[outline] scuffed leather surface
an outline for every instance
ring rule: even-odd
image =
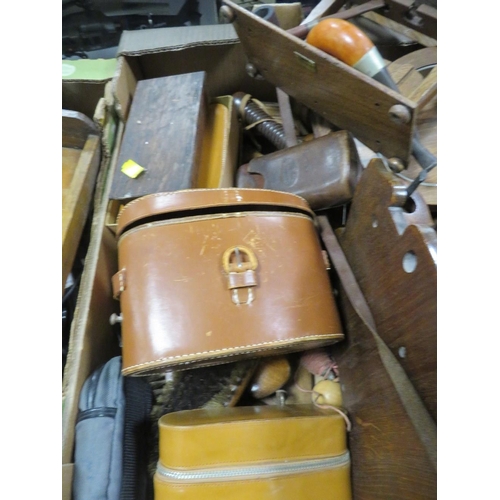
[[[315,229],[310,218],[297,214],[253,212],[187,222],[169,221],[134,229],[118,240],[119,268],[126,271],[126,287],[120,296],[122,314],[123,374],[143,373],[159,367],[177,365],[189,362],[202,362],[212,359],[233,361],[236,354],[251,355],[272,353],[273,347],[296,351],[332,343],[344,337]],[[240,244],[250,247],[257,257],[256,286],[250,287],[255,298],[250,305],[234,305],[228,287],[228,277],[222,266],[222,256],[226,249]]]
[[[160,194],[139,199],[124,207],[118,225],[122,230],[133,220],[139,225],[124,232],[118,239],[119,267],[126,285],[120,296],[122,314],[123,374],[145,374],[170,366],[181,366],[194,363],[200,366],[262,355],[274,354],[276,348],[286,353],[333,343],[344,337],[324,263],[319,239],[311,217],[302,212],[311,213],[306,201],[292,194],[260,190],[216,189]],[[227,271],[224,259],[236,247],[247,248],[240,254],[257,259],[252,279],[247,282],[248,287],[236,291],[242,298],[234,302],[246,302],[250,290],[253,297],[252,303],[236,305],[233,301],[235,291],[227,288],[243,285],[242,278],[231,280],[227,272],[236,269],[233,264]],[[168,211],[181,211],[185,216],[140,224],[140,218]],[[190,217],[186,215],[186,208],[211,205],[220,208],[220,212]],[[259,211],[225,213],[225,207],[233,207],[239,204],[256,207]],[[271,206],[290,206],[290,212],[273,212]]]

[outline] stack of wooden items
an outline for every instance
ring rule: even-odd
[[[74,498],[139,499],[396,499],[436,498],[436,229],[437,225],[436,170],[436,47],[400,44],[405,53],[395,58],[373,43],[397,35],[374,21],[361,28],[359,6],[340,9],[345,2],[319,2],[339,6],[331,16],[290,27],[270,5],[249,11],[227,0],[220,11],[226,21],[233,23],[249,61],[248,72],[275,85],[277,100],[262,102],[240,88],[230,95],[208,100],[204,71],[143,80],[137,84],[112,179],[109,204],[118,248],[118,270],[111,283],[121,311],[110,319],[120,334],[121,353],[93,374],[83,385],[75,434]],[[379,3],[369,2],[363,13],[380,7]]]

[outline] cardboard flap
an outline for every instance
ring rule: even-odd
[[[175,50],[182,50],[190,47],[212,45],[221,45],[231,43],[238,44],[239,40],[233,26],[229,24],[220,24],[216,25],[188,26],[178,27],[162,28],[146,30],[124,31],[122,35],[118,49],[118,55],[136,56],[151,53],[165,52]]]

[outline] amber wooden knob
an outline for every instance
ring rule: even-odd
[[[312,397],[313,401],[321,405],[330,405],[336,407],[342,407],[342,402],[343,404],[341,389],[339,383],[332,380],[323,380],[314,385]]]
[[[264,398],[272,394],[282,387],[283,387],[290,377],[291,371],[290,365],[286,357],[280,357],[269,358],[263,361],[254,375],[251,386],[251,394],[258,399]]]
[[[370,39],[357,27],[351,23],[341,19],[329,18],[321,21],[311,29],[306,39],[306,42],[326,52],[347,64],[353,66],[367,53],[371,50],[374,46]]]

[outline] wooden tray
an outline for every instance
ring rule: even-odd
[[[87,117],[81,113],[62,109],[62,291],[64,291],[67,278],[70,273],[90,207],[100,160],[100,134],[96,125]]]

